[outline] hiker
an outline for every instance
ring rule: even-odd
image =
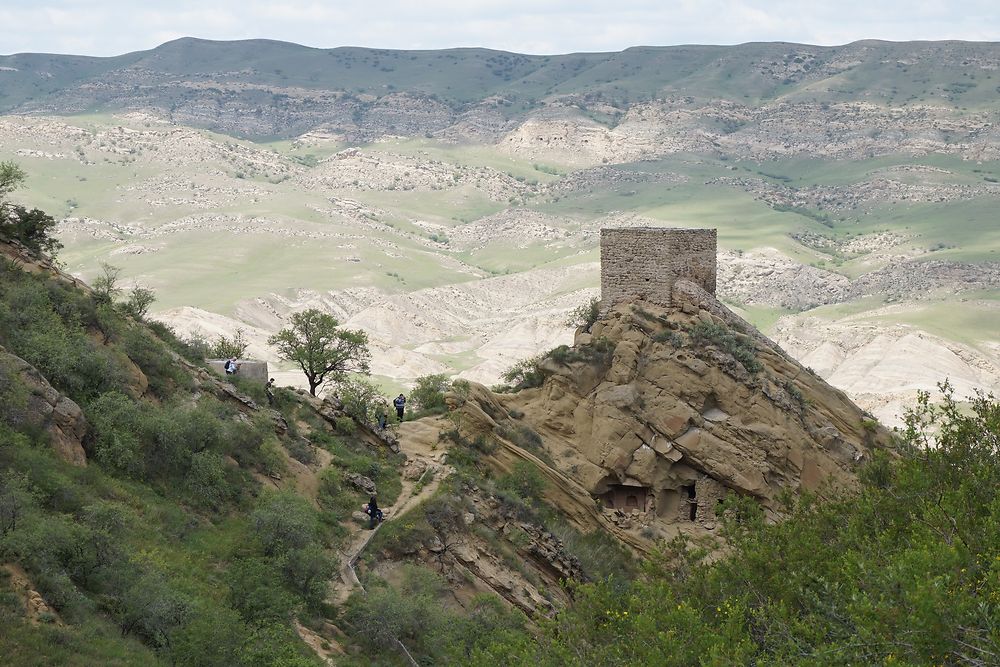
[[[380,403],[376,409],[376,417],[377,423],[379,430],[385,430],[387,423],[387,416],[386,411],[384,405]]]
[[[274,387],[275,379],[271,377],[265,386],[265,394],[267,398],[269,406],[273,406],[275,398],[274,393]]]
[[[370,516],[369,525],[369,529],[374,529],[379,522],[380,524],[383,519],[383,512],[378,508],[376,496],[372,495],[369,502],[365,507],[365,512]]]
[[[400,393],[398,397],[393,400],[393,405],[395,406],[397,413],[398,421],[403,421],[404,413],[404,409],[406,401],[404,394]]]
[[[236,357],[230,357],[225,363],[224,368],[226,375],[235,375],[238,370],[238,366],[237,362]]]

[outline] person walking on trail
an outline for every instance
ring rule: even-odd
[[[380,403],[376,409],[376,417],[377,423],[379,430],[385,430],[387,423],[387,416],[384,404]]]
[[[374,529],[383,519],[383,512],[378,508],[376,496],[372,495],[368,504],[365,510],[369,515],[369,529]]]
[[[397,413],[398,421],[403,421],[405,404],[406,400],[405,396],[401,393],[393,401],[393,405],[395,406]]]
[[[271,377],[265,386],[265,394],[268,401],[269,406],[273,406],[275,398],[274,393],[274,387],[275,379]]]

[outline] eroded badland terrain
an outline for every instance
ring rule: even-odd
[[[473,49],[414,53],[364,49],[319,50],[272,42],[218,43],[187,39],[109,60],[30,55],[0,57],[0,151],[31,174],[21,198],[61,217],[62,259],[71,273],[92,279],[101,261],[122,267],[128,280],[157,290],[156,316],[185,335],[215,336],[245,329],[253,356],[277,361],[265,340],[296,310],[316,306],[369,333],[374,343],[373,370],[390,389],[439,371],[491,384],[514,362],[572,340],[566,313],[597,294],[599,228],[644,225],[719,229],[719,296],[791,354],[887,423],[895,423],[900,407],[947,376],[963,396],[978,388],[996,388],[1000,372],[1000,229],[995,214],[1000,187],[1000,49],[995,44],[862,42],[831,48],[786,44],[628,49],[622,53],[535,57]],[[299,382],[299,375],[286,367],[281,382]]]

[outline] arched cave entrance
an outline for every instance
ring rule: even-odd
[[[606,507],[629,513],[634,509],[644,513],[649,507],[652,496],[650,488],[642,486],[620,485],[611,485],[608,490],[599,497]]]

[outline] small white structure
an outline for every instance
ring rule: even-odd
[[[238,369],[236,375],[238,377],[260,382],[263,386],[269,379],[268,370],[268,365],[266,361],[250,360],[237,359],[237,365]],[[224,367],[227,359],[214,359],[205,361],[208,367],[223,377],[227,377]]]

